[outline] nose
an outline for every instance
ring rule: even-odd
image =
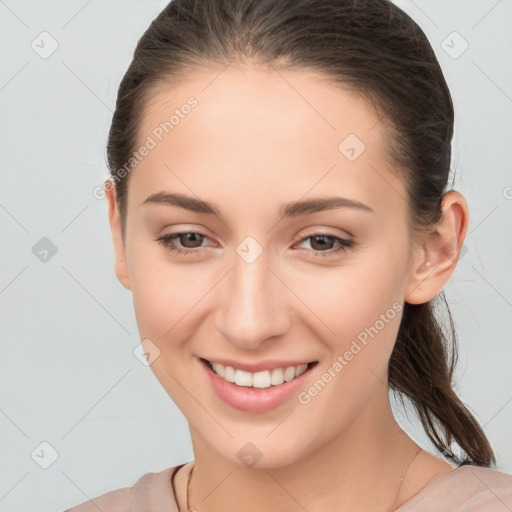
[[[231,343],[241,349],[256,350],[268,341],[284,335],[290,327],[291,320],[288,306],[289,292],[281,280],[277,278],[274,271],[268,268],[269,263],[264,252],[255,261],[248,263],[236,253],[233,262],[233,267],[226,277],[222,280],[219,301],[216,309],[215,322],[217,330]]]

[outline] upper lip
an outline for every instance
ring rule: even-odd
[[[214,358],[216,359],[200,358],[213,363],[217,363],[253,373],[266,370],[271,370],[277,368],[287,368],[291,366],[295,366],[317,362],[314,360],[269,360],[256,363],[246,363],[225,359]]]

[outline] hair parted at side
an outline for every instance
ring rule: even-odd
[[[117,174],[130,159],[137,144],[141,119],[146,103],[158,86],[186,81],[187,72],[203,67],[223,67],[236,62],[270,65],[277,69],[303,69],[317,72],[343,87],[347,87],[369,100],[385,124],[390,159],[407,186],[409,205],[409,224],[414,231],[433,225],[440,218],[442,197],[448,187],[454,115],[451,96],[438,61],[424,32],[408,15],[388,0],[173,0],[157,16],[138,42],[132,61],[120,84],[107,145],[108,166],[116,184],[117,203],[124,226],[129,173]],[[448,308],[448,325],[446,330],[434,313],[434,307],[447,302],[442,291],[437,298],[425,304],[414,305],[406,303],[397,339],[389,361],[389,388],[412,401],[428,436],[442,455],[463,464],[489,466],[495,463],[494,453],[481,427],[453,390],[453,374],[457,357],[455,330]],[[452,449],[454,440],[466,455],[461,458]]]

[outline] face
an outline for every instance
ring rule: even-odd
[[[150,356],[152,371],[189,421],[194,444],[238,465],[252,449],[262,454],[261,466],[274,467],[293,463],[341,435],[364,414],[378,423],[386,388],[387,365],[398,330],[403,302],[412,285],[411,272],[415,254],[408,232],[405,184],[392,171],[386,152],[386,128],[367,103],[350,92],[323,81],[319,75],[296,71],[275,71],[251,66],[196,73],[180,86],[159,90],[147,105],[140,129],[138,146],[150,148],[130,174],[124,244],[117,243],[117,272],[122,283],[132,291],[140,335]],[[217,376],[205,361],[222,363],[214,368],[225,378]],[[119,230],[118,219],[113,218],[113,230]]]

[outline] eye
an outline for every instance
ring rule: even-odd
[[[187,256],[192,256],[201,252],[205,248],[203,241],[210,238],[206,235],[198,232],[177,232],[179,233],[167,234],[159,236],[155,239],[168,250],[178,255]],[[316,233],[302,239],[300,243],[309,241],[315,257],[322,256],[320,257],[333,256],[345,251],[355,245],[354,241],[326,233]],[[330,250],[337,245],[337,249]]]
[[[205,234],[197,232],[177,232],[179,233],[161,235],[156,238],[157,241],[162,244],[165,248],[174,253],[180,255],[188,256],[201,251],[202,243],[204,240],[209,238]]]
[[[313,252],[315,257],[321,256],[319,257],[333,256],[352,248],[355,244],[355,242],[351,240],[342,238],[328,233],[317,233],[302,239],[301,244],[309,240],[311,248],[315,250]],[[328,250],[336,245],[337,243],[338,247],[334,250]],[[320,252],[316,250],[314,249],[320,249]]]

